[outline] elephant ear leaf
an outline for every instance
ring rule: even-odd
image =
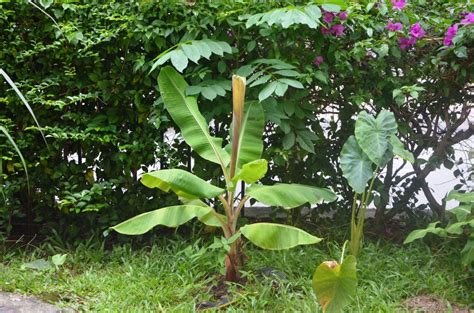
[[[350,136],[342,148],[341,155],[340,165],[343,172],[343,176],[347,179],[349,185],[353,188],[355,192],[360,194],[364,192],[367,182],[373,176],[372,162],[358,144],[354,136]]]
[[[255,223],[246,225],[240,228],[241,233],[252,243],[261,248],[271,250],[276,250],[289,249],[299,245],[305,245],[319,243],[322,239],[314,236],[298,228],[292,226],[269,223]]]
[[[387,160],[386,154],[388,149],[390,149],[389,137],[396,134],[398,127],[393,113],[383,109],[376,118],[364,111],[361,112],[358,117],[355,124],[355,137],[358,144],[371,161],[380,167],[384,166]]]
[[[138,215],[123,222],[111,228],[119,233],[127,235],[140,235],[146,233],[154,227],[160,225],[171,227],[177,227],[196,217],[201,218],[214,210],[210,207],[194,205],[178,205],[163,208]]]
[[[324,262],[317,267],[314,274],[312,283],[313,289],[321,305],[324,312],[332,312],[336,313],[341,312],[344,307],[349,304],[356,293],[357,284],[356,269],[356,258],[350,254],[344,260],[342,264],[339,264],[335,261],[328,261]]]
[[[202,179],[186,171],[178,169],[166,169],[147,173],[142,176],[141,183],[150,188],[158,188],[166,192],[172,191],[182,198],[193,199],[205,198],[207,199],[215,197],[225,192],[225,190],[210,184]]]
[[[393,154],[413,164],[415,160],[413,154],[409,151],[405,149],[403,144],[397,136],[392,134],[390,137],[390,143],[392,147]]]
[[[316,204],[324,201],[329,202],[336,200],[336,195],[329,189],[296,184],[276,184],[271,186],[259,185],[253,185],[247,189],[249,195],[258,201],[265,204],[273,206],[280,206],[288,209],[296,207],[307,203],[312,204]]]
[[[228,165],[230,158],[229,154],[222,148],[222,139],[210,135],[208,125],[205,119],[199,111],[196,98],[191,96],[186,96],[186,90],[188,85],[182,76],[175,70],[172,67],[168,66],[162,69],[159,74],[158,81],[160,92],[167,110],[175,123],[179,126],[182,135],[184,139],[201,157],[212,162],[219,164],[224,168]]]

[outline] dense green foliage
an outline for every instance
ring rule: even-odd
[[[175,126],[164,109],[156,81],[158,71],[150,69],[169,63],[181,70],[191,86],[186,92],[199,96],[201,110],[207,121],[215,120],[210,134],[220,136],[229,133],[230,79],[232,72],[248,77],[248,99],[261,99],[267,122],[265,136],[265,157],[271,161],[266,185],[278,180],[320,186],[330,186],[344,197],[333,206],[348,216],[352,191],[342,177],[338,157],[344,142],[352,133],[354,120],[350,117],[363,109],[378,113],[383,107],[392,110],[401,128],[402,140],[418,161],[411,173],[401,175],[390,161],[385,176],[375,182],[377,214],[377,223],[382,229],[386,220],[399,212],[406,212],[413,216],[425,207],[415,202],[416,192],[422,190],[430,201],[430,207],[443,219],[445,204],[432,199],[425,177],[439,166],[453,167],[453,144],[471,136],[474,127],[460,128],[469,116],[472,99],[468,84],[472,80],[473,26],[461,24],[451,46],[443,46],[443,37],[448,27],[462,20],[460,13],[471,9],[465,1],[434,1],[412,0],[404,10],[394,10],[391,4],[362,1],[342,7],[348,14],[347,19],[335,18],[331,25],[343,25],[342,32],[327,36],[319,23],[325,24],[317,6],[298,1],[258,2],[219,1],[210,3],[129,1],[52,4],[44,8],[50,17],[27,2],[0,4],[0,64],[18,85],[32,106],[48,139],[49,149],[40,143],[41,136],[31,117],[6,84],[0,85],[0,120],[12,135],[26,158],[33,192],[26,193],[26,179],[19,160],[6,141],[0,141],[5,201],[0,202],[0,226],[34,224],[53,227],[73,237],[93,231],[99,231],[138,213],[177,203],[176,196],[149,190],[137,182],[140,173],[150,169],[174,167],[191,169],[203,179],[214,179],[220,168],[205,163],[177,137],[165,139],[166,129]],[[420,23],[427,34],[407,50],[400,49],[398,41],[416,21]],[[389,20],[403,23],[403,31],[390,31],[385,28]],[[389,210],[390,198],[395,209]]]

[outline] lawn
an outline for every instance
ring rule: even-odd
[[[0,259],[0,290],[35,295],[44,300],[60,306],[82,311],[145,311],[188,312],[196,310],[200,303],[212,300],[213,288],[218,272],[222,270],[218,251],[210,248],[211,242],[201,241],[191,242],[173,236],[174,239],[160,240],[150,246],[134,249],[129,245],[116,245],[111,250],[104,248],[105,244],[94,239],[65,251],[50,243],[44,243],[37,247],[15,247],[5,248]],[[418,295],[433,295],[449,304],[465,307],[474,302],[473,279],[459,264],[458,253],[454,248],[441,246],[435,253],[422,243],[404,246],[379,241],[366,243],[358,260],[359,287],[356,298],[346,311],[353,312],[392,312],[407,311],[402,304],[406,299]],[[319,312],[320,308],[311,287],[311,279],[315,266],[324,260],[339,258],[340,250],[334,241],[324,241],[317,246],[306,246],[279,252],[261,250],[250,245],[246,247],[248,262],[244,269],[245,285],[235,285],[228,287],[232,294],[230,302],[220,308],[229,312],[248,311],[279,311]],[[57,270],[53,269],[41,271],[24,268],[23,264],[39,258],[48,257],[57,253],[68,253],[65,264]],[[267,267],[285,273],[286,280],[271,279],[260,274]]]

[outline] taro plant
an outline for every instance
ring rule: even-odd
[[[347,240],[344,244],[339,262],[333,260],[322,262],[316,269],[313,275],[313,279],[312,283],[313,289],[321,305],[323,312],[341,312],[344,307],[351,303],[352,298],[355,296],[357,286],[356,263],[356,257],[352,255],[344,257]]]
[[[376,118],[364,111],[359,114],[356,121],[354,135],[349,137],[343,146],[340,156],[340,162],[343,175],[347,180],[354,192],[353,202],[351,210],[351,225],[350,254],[356,257],[359,251],[363,234],[363,229],[367,207],[372,200],[372,193],[375,181],[379,173],[390,160],[396,155],[411,163],[415,162],[413,156],[409,151],[405,150],[403,144],[397,136],[397,132],[398,126],[393,113],[382,109]],[[369,181],[368,188],[366,188]]]
[[[429,233],[445,238],[456,239],[467,239],[466,243],[461,251],[461,263],[467,267],[474,262],[474,192],[466,192],[462,193],[458,191],[454,190],[447,195],[446,200],[455,200],[459,201],[459,206],[449,210],[449,222],[446,227],[438,227],[439,221],[431,223],[424,229],[413,230],[407,237],[404,242],[405,245],[416,240],[424,238]]]
[[[233,111],[229,145],[223,148],[223,139],[210,135],[208,124],[198,109],[196,97],[185,95],[188,85],[182,76],[169,65],[160,71],[158,79],[159,88],[166,108],[171,117],[180,129],[183,139],[201,157],[220,166],[225,186],[221,187],[213,185],[189,172],[179,169],[165,169],[144,174],[140,181],[146,186],[176,193],[183,204],[163,208],[136,216],[113,227],[119,233],[130,235],[143,234],[158,225],[177,227],[196,217],[204,224],[221,228],[226,241],[225,278],[229,281],[239,281],[239,269],[244,263],[242,235],[258,247],[275,250],[286,249],[301,245],[319,243],[321,239],[295,227],[271,223],[258,223],[248,224],[238,228],[238,218],[247,201],[252,198],[267,205],[290,209],[306,203],[312,204],[336,200],[336,195],[328,189],[296,184],[285,184],[263,185],[256,183],[267,173],[268,161],[261,158],[263,147],[262,137],[265,121],[262,107],[259,102],[245,102],[246,79],[235,74],[232,78]],[[242,180],[246,185],[245,196],[240,199],[236,198],[236,187]],[[213,199],[217,199],[215,207],[209,205]]]

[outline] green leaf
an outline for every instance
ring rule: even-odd
[[[288,132],[283,138],[283,142],[282,142],[284,151],[285,150],[288,150],[293,147],[295,143],[296,137],[294,132]]]
[[[361,194],[365,191],[366,185],[369,180],[373,175],[372,162],[359,146],[354,136],[350,136],[344,145],[341,152],[340,159],[340,165],[343,172],[343,176],[347,179],[349,185],[353,188],[355,192]]]
[[[192,205],[178,205],[163,208],[138,215],[119,224],[111,228],[122,234],[129,235],[140,235],[147,232],[157,225],[163,225],[169,227],[177,227],[187,222],[193,218],[198,217],[198,218],[204,216],[213,211],[213,209],[209,207]]]
[[[300,82],[292,79],[284,78],[279,79],[279,81],[283,83],[288,84],[288,85],[298,89],[303,89],[304,87]]]
[[[453,190],[448,194],[447,199],[447,201],[452,200],[456,200],[462,203],[467,203],[474,202],[474,192],[470,192],[462,193],[458,191],[454,190]]]
[[[67,256],[67,254],[56,254],[52,256],[52,263],[57,267],[61,266],[65,263]]]
[[[53,2],[53,0],[39,0],[40,5],[45,9],[49,8]]]
[[[51,262],[45,259],[39,259],[26,263],[25,263],[20,267],[23,269],[27,269],[25,268],[31,269],[43,271],[41,270],[47,270],[51,268]]]
[[[301,74],[296,71],[292,70],[280,70],[275,72],[272,74],[277,74],[282,76],[291,77],[297,77],[301,75]]]
[[[268,98],[275,90],[277,86],[277,82],[273,81],[265,86],[260,92],[258,96],[260,102]]]
[[[452,214],[457,217],[456,218],[457,221],[465,221],[470,214],[472,209],[470,205],[461,205],[457,207],[449,210],[447,212]]]
[[[265,119],[262,104],[256,101],[251,101],[246,103],[244,117],[241,125],[241,129],[239,139],[236,169],[240,168],[245,164],[260,159],[263,151],[263,143],[262,136],[265,125]]]
[[[322,4],[322,7],[325,11],[337,13],[340,12],[341,8],[341,6],[334,4],[329,4],[325,3],[327,4]]]
[[[292,226],[269,223],[255,223],[246,225],[240,228],[240,232],[251,242],[257,246],[264,249],[273,250],[289,249],[299,245],[305,245],[319,243],[322,239],[314,236],[298,228]]]
[[[248,184],[252,184],[264,177],[267,172],[268,168],[268,161],[264,159],[259,159],[254,161],[244,164],[240,170],[237,173],[232,180],[234,185],[240,180],[241,180]]]
[[[175,50],[171,57],[171,62],[176,69],[180,72],[184,72],[182,71],[187,67],[188,63],[188,59],[182,50]]]
[[[221,222],[217,216],[221,217],[220,218],[224,223],[227,222],[227,217],[224,215],[212,211],[198,218],[199,221],[208,226],[215,227],[223,227],[222,223]]]
[[[212,185],[200,178],[186,171],[178,169],[165,169],[144,174],[141,180],[142,184],[150,188],[158,188],[166,192],[172,191],[180,197],[188,199],[192,199],[207,198],[205,199],[213,198],[225,192],[225,190]]]
[[[327,74],[321,71],[316,71],[315,73],[315,77],[320,81],[326,84],[328,83],[328,79]]]
[[[403,144],[397,136],[392,134],[389,138],[392,148],[393,154],[398,156],[407,161],[413,164],[415,160],[413,154],[409,151],[405,149]]]
[[[407,244],[412,242],[415,240],[420,239],[424,237],[429,233],[432,233],[441,236],[445,236],[446,234],[445,229],[436,227],[436,225],[440,223],[438,220],[438,222],[430,223],[427,228],[412,231],[407,237],[404,242],[404,244]]]
[[[345,258],[342,264],[339,264],[335,261],[324,262],[317,267],[314,273],[312,283],[313,289],[323,309],[323,312],[342,312],[342,309],[349,304],[356,293],[357,284],[356,265],[356,259],[354,256],[350,255]]]
[[[283,96],[286,92],[288,88],[288,85],[284,83],[277,81],[277,85],[275,89],[275,94],[278,96]]]
[[[465,221],[459,222],[452,224],[447,227],[446,228],[446,232],[453,234],[457,234],[459,235],[463,234],[464,230],[464,227],[469,226],[474,228],[474,219],[469,220],[471,221]]]
[[[172,67],[168,66],[161,69],[158,80],[160,91],[165,105],[169,113],[180,129],[184,139],[199,155],[205,159],[218,164],[225,168],[229,162],[230,158],[228,153],[222,147],[222,138],[211,137],[206,121],[199,111],[196,100],[196,98],[184,95],[188,85],[181,75],[179,75]]]
[[[463,265],[466,266],[470,265],[473,261],[474,263],[474,238],[472,234],[461,252],[461,260]]]
[[[248,188],[247,191],[250,196],[262,203],[273,206],[279,206],[290,209],[307,203],[314,204],[320,203],[324,201],[329,202],[336,200],[336,195],[329,189],[296,184],[276,184],[271,186],[258,185],[254,185]]]
[[[197,64],[199,59],[201,58],[201,55],[199,50],[195,45],[189,44],[183,44],[181,47],[182,50],[186,56],[186,57],[192,61]]]
[[[358,144],[369,158],[371,160],[380,167],[385,166],[384,161],[386,161],[386,153],[389,148],[389,137],[396,134],[397,130],[397,124],[393,113],[383,109],[376,118],[363,111],[359,114],[355,124],[355,137]]]

